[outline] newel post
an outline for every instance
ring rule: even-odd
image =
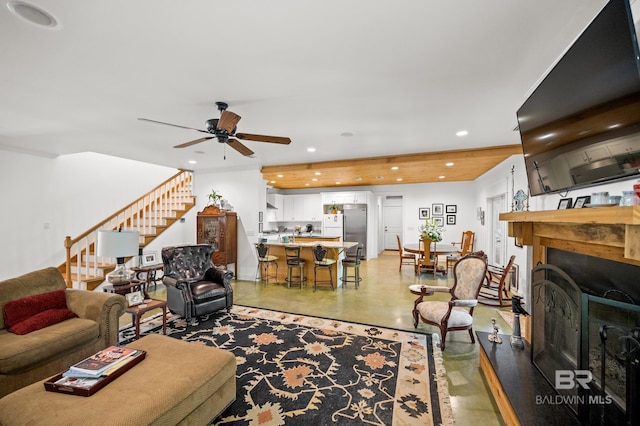
[[[66,269],[65,278],[66,284],[68,288],[72,288],[71,273],[71,248],[73,244],[70,236],[66,236],[64,244],[66,253]]]

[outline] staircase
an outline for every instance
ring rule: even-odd
[[[142,249],[195,206],[195,198],[192,193],[192,184],[193,174],[189,171],[182,170],[175,175],[168,179],[146,194],[139,198],[93,227],[74,238],[67,236],[64,243],[66,251],[66,262],[57,267],[65,277],[68,288],[93,290],[103,282],[105,275],[115,269],[117,259],[99,257],[95,254],[98,231],[120,229],[138,231],[140,235],[140,249]],[[125,257],[125,262],[131,259]]]

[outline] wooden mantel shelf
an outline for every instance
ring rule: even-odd
[[[517,245],[529,245],[534,247],[533,262],[545,262],[546,254],[544,247],[552,247],[640,266],[640,206],[628,206],[626,207],[608,207],[503,213],[499,215],[500,220],[509,222],[509,236],[515,237]]]
[[[537,211],[502,213],[499,217],[502,221],[560,223],[623,224],[640,225],[640,206],[629,206],[627,207],[612,207],[590,208]]]

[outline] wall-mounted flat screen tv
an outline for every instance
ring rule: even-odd
[[[640,176],[640,55],[635,27],[628,0],[610,0],[551,70],[517,112],[517,116],[531,195],[554,193],[600,184],[614,180],[636,178]]]

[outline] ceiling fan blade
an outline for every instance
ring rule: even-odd
[[[210,139],[214,138],[214,136],[210,136],[212,137],[205,137],[201,138],[188,142],[174,146],[173,148],[183,148],[203,142]]]
[[[143,121],[159,124],[171,126],[186,129],[195,130],[200,132],[209,133],[208,131],[189,127],[173,124],[154,120],[143,118],[138,118],[138,120]]]
[[[225,110],[221,112],[221,116],[218,122],[217,127],[219,129],[225,129],[230,135],[235,129],[237,124],[241,118],[240,116],[230,111]]]
[[[291,139],[287,137],[282,137],[261,135],[242,133],[238,133],[234,135],[239,139],[255,141],[261,142],[265,142],[283,144],[291,144]]]
[[[227,142],[228,145],[243,155],[246,156],[250,157],[254,155],[254,152],[248,148],[239,141],[231,138]]]

